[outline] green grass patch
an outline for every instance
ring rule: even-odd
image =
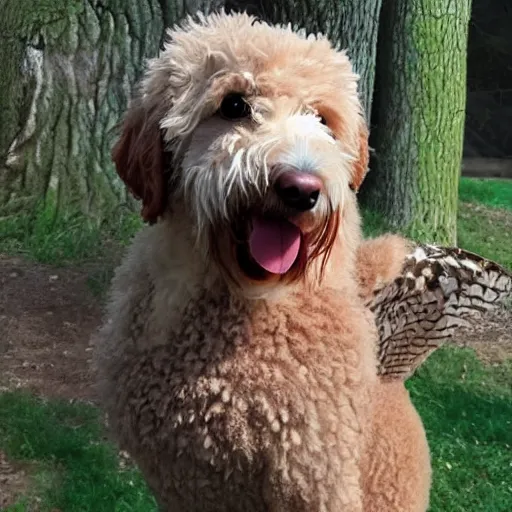
[[[496,367],[485,367],[470,350],[446,347],[436,352],[407,384],[414,402],[424,422],[430,444],[434,473],[430,512],[504,512],[512,510],[512,483],[510,479],[512,440],[512,361]],[[90,405],[41,400],[20,392],[0,394],[0,447],[10,458],[36,463],[39,469],[35,476],[36,493],[41,499],[41,512],[57,509],[69,512],[156,511],[155,503],[136,468],[120,469],[116,451],[112,445],[104,440],[104,431],[98,410]],[[27,497],[9,511],[29,512]]]
[[[130,212],[123,211],[116,217],[100,223],[81,214],[71,212],[55,216],[55,207],[49,202],[38,206],[32,214],[27,213],[6,218],[0,219],[0,253],[15,255],[21,255],[38,262],[61,265],[69,263],[96,259],[102,256],[110,245],[125,245],[142,224],[138,216]]]
[[[389,225],[388,225],[381,215],[371,210],[367,209],[361,209],[362,225],[364,236],[369,238],[378,236],[385,233],[398,232]]]
[[[150,512],[156,510],[156,506],[136,468],[120,469],[117,453],[113,446],[104,440],[104,433],[100,414],[95,407],[78,403],[72,404],[61,401],[44,401],[22,392],[0,394],[0,447],[11,459],[35,462],[39,468],[33,478],[35,485],[34,494],[42,499],[38,510],[43,512],[57,509],[68,512]],[[30,511],[30,496],[13,506],[10,511]]]
[[[458,235],[458,245],[466,249],[498,262],[512,270],[512,180],[482,179],[461,178],[459,186]]]
[[[462,177],[459,183],[459,197],[460,201],[468,203],[477,203],[489,206],[512,210],[512,180],[486,179],[475,179]]]
[[[512,212],[504,209],[500,209],[490,208],[473,204],[461,203],[459,207],[458,218],[458,245],[463,248],[476,253],[500,263],[506,267],[512,270]]]
[[[476,357],[472,351],[450,347],[437,351],[407,384],[412,398],[424,422],[430,446],[434,473],[430,511],[435,512],[504,512],[512,510],[512,481],[510,477],[512,465],[512,361],[497,367],[486,367]]]

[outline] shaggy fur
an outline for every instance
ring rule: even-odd
[[[262,511],[285,512],[391,511],[420,512],[427,509],[430,477],[429,455],[421,423],[401,382],[380,382],[376,370],[376,332],[373,318],[364,301],[376,286],[394,278],[409,247],[397,236],[362,242],[355,194],[367,170],[367,133],[357,94],[357,79],[344,52],[336,52],[322,36],[308,38],[285,27],[271,27],[248,16],[218,14],[187,23],[171,32],[163,53],[150,63],[139,96],[129,108],[114,155],[118,173],[143,204],[142,215],[150,223],[136,238],[114,279],[107,320],[97,339],[96,358],[103,402],[117,440],[135,459],[164,511]],[[254,262],[247,264],[247,239],[252,215],[286,218],[302,229],[301,251],[292,268],[281,276],[254,270]],[[287,169],[319,175],[324,186],[314,209],[301,213],[285,208],[276,195],[272,184]],[[225,120],[218,112],[225,96],[241,92],[251,111],[246,119]]]

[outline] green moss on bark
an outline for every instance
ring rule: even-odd
[[[446,243],[456,243],[457,188],[461,162],[466,91],[466,59],[467,35],[470,12],[470,0],[397,0],[384,2],[382,11],[377,78],[375,128],[372,142],[376,152],[375,161],[363,196],[365,204],[381,213],[392,224],[416,239]]]
[[[0,128],[0,217],[31,208],[52,190],[57,196],[56,209],[79,210],[101,221],[121,205],[132,203],[114,172],[109,152],[115,136],[115,126],[121,117],[144,64],[144,59],[157,53],[163,28],[162,14],[158,2],[152,0],[138,1],[55,0],[29,1],[8,0],[4,7],[6,17],[2,23],[4,37],[0,41],[0,51],[4,50],[8,57],[8,72],[2,76],[1,89],[8,92],[2,96],[2,120],[7,119]]]

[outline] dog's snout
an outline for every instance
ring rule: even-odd
[[[276,192],[286,206],[302,211],[306,211],[312,209],[317,203],[322,187],[322,182],[320,178],[314,175],[308,173],[297,171],[286,171],[280,175],[276,182],[275,187]]]

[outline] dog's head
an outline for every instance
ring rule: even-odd
[[[139,98],[131,105],[124,122],[123,131],[113,153],[118,173],[135,195],[142,200],[144,220],[152,222],[162,215],[178,217],[193,230],[202,251],[212,259],[229,282],[243,287],[296,281],[306,276],[314,261],[318,279],[345,220],[347,203],[355,207],[354,195],[365,176],[368,155],[367,132],[357,93],[357,79],[344,52],[335,51],[325,38],[294,33],[289,27],[272,27],[245,15],[216,14],[193,21],[189,18],[182,27],[169,32],[169,40],[160,56],[149,63]]]

